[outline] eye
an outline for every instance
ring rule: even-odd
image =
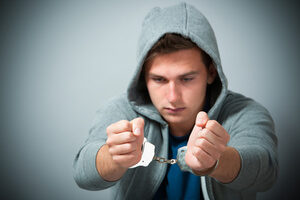
[[[183,77],[182,80],[184,82],[189,82],[193,80],[195,78],[191,77]]]
[[[158,83],[162,83],[166,81],[164,78],[159,77],[156,77],[152,78],[152,80]]]

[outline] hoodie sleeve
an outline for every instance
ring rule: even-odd
[[[101,147],[105,144],[107,138],[106,131],[107,126],[118,121],[123,120],[129,120],[133,119],[135,114],[124,100],[111,101],[112,102],[98,110],[92,127],[89,132],[88,138],[81,148],[77,154],[73,163],[73,175],[76,182],[78,186],[84,189],[91,190],[101,190],[113,186],[117,182],[109,182],[104,180],[99,174],[96,168],[96,157],[97,153]]]
[[[241,168],[237,177],[231,183],[223,185],[235,190],[252,190],[260,192],[268,189],[272,186],[276,179],[278,170],[277,149],[277,138],[275,134],[274,125],[273,121],[268,111],[262,106],[251,99],[244,97],[241,95],[233,95],[226,100],[226,101],[221,112],[221,118],[224,117],[224,125],[231,137],[228,146],[232,146],[239,152],[241,159]]]

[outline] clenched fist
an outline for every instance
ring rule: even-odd
[[[131,121],[122,120],[111,125],[107,127],[107,133],[108,139],[107,137],[106,143],[108,146],[108,151],[111,156],[113,161],[117,164],[123,168],[128,168],[136,164],[140,161],[142,154],[142,147],[144,136],[144,120],[141,118],[136,118]]]
[[[227,132],[217,121],[213,120],[209,120],[208,115],[204,112],[199,112],[197,116],[195,125],[189,138],[187,146],[187,150],[185,158],[186,164],[197,174],[205,173],[215,166],[217,161],[218,161],[224,152],[227,144],[230,138],[229,134]]]

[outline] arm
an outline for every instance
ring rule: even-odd
[[[231,139],[227,145],[234,147],[239,153],[241,160],[241,168],[238,175],[233,182],[225,185],[228,187],[234,189],[242,190],[246,189],[258,191],[260,192],[265,191],[273,185],[277,177],[278,168],[277,151],[277,139],[275,133],[273,121],[268,111],[261,105],[253,101],[248,101],[246,105],[244,104],[232,106],[228,108],[230,113],[233,113],[224,124],[231,136]],[[228,116],[227,110],[223,113]]]
[[[97,154],[96,160],[96,164],[97,170],[100,175],[104,180],[109,181],[116,181],[120,179],[124,174],[127,170],[127,169],[120,166],[113,161],[112,157],[109,152],[109,148],[107,144],[104,144],[100,149]]]
[[[240,156],[238,152],[235,148],[226,146],[226,149],[221,157],[220,157],[218,165],[215,170],[211,173],[208,175],[218,180],[223,183],[228,183],[233,181],[237,176],[240,170],[241,166],[241,161]]]

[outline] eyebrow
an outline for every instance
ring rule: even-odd
[[[179,76],[182,77],[191,75],[195,75],[201,73],[198,71],[193,71],[186,73]]]
[[[193,71],[179,75],[179,77],[183,77],[191,75],[199,74],[201,72],[197,71]],[[164,76],[153,73],[149,73],[149,75],[147,76],[152,77],[162,77]]]

